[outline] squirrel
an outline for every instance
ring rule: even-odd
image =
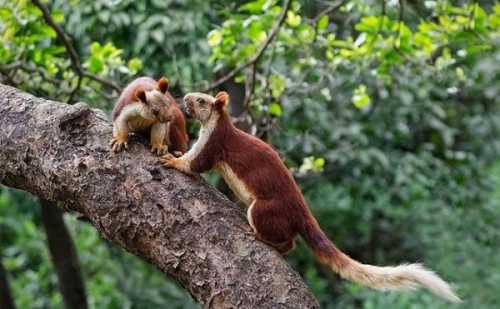
[[[175,101],[168,91],[169,84],[167,79],[163,77],[156,81],[149,77],[140,77],[129,83],[122,92],[115,105],[112,113],[113,125],[113,137],[111,143],[112,150],[117,153],[124,148],[128,148],[128,136],[129,132],[143,133],[150,133],[151,151],[160,155],[165,154],[169,151],[178,156],[187,151],[189,138],[187,134],[184,115]]]
[[[460,298],[456,296],[448,284],[432,271],[425,268],[420,264],[409,264],[385,267],[363,264],[351,258],[335,246],[324,233],[310,211],[302,194],[292,175],[273,148],[261,140],[235,127],[227,110],[229,95],[220,91],[215,97],[202,93],[189,93],[183,98],[187,114],[201,122],[199,137],[191,149],[179,158],[167,154],[159,159],[164,166],[177,169],[187,174],[200,173],[213,169],[217,170],[242,202],[248,206],[247,219],[257,238],[273,247],[281,254],[285,254],[294,248],[296,236],[300,235],[311,249],[318,260],[329,267],[343,278],[378,290],[413,290],[419,287],[425,287],[435,294],[452,302],[461,302]]]

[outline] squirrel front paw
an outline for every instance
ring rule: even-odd
[[[119,138],[117,137],[113,137],[110,144],[111,146],[112,151],[116,153],[124,149],[128,149],[128,144],[126,139]]]
[[[176,168],[177,158],[172,155],[173,154],[167,153],[159,159],[161,164],[165,166],[165,167],[169,167]]]
[[[178,170],[188,175],[192,175],[193,173],[190,168],[188,160],[187,162],[182,156],[181,158],[177,158],[173,155],[169,153],[160,158],[160,163],[164,166],[168,168],[173,168]]]
[[[152,153],[159,155],[164,155],[168,153],[168,147],[167,145],[163,145],[159,144],[161,145],[152,145],[151,150]]]

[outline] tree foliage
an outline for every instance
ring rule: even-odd
[[[352,1],[292,1],[278,33],[255,62],[236,72],[233,81],[245,87],[247,96],[243,104],[254,133],[265,138],[277,148],[297,178],[311,207],[328,235],[345,251],[365,262],[386,264],[421,260],[455,284],[467,307],[496,308],[500,303],[496,290],[500,277],[492,270],[500,264],[494,250],[500,245],[500,199],[498,195],[500,107],[500,5],[494,1]],[[269,37],[287,1],[267,0],[245,1],[200,0],[178,1],[77,1],[55,0],[49,2],[52,17],[70,35],[85,70],[122,85],[136,74],[165,75],[175,84],[174,94],[203,89],[217,78],[252,60]],[[28,1],[0,1],[0,74],[2,82],[13,84],[36,94],[66,101],[79,82],[64,47],[51,27],[45,23],[39,10]],[[91,304],[96,307],[153,307],[169,303],[173,307],[186,308],[195,306],[174,284],[164,284],[164,279],[147,266],[99,240],[92,230],[69,219],[82,262]],[[55,275],[49,265],[37,214],[28,207],[7,207],[11,203],[36,203],[32,198],[4,189],[0,199],[0,246],[6,269],[13,274],[11,285],[19,305],[34,307],[60,306],[61,300],[55,289]],[[446,305],[425,294],[380,294],[340,280],[316,264],[306,248],[302,246],[288,259],[306,279],[324,308],[347,307],[381,308],[390,307],[442,308]],[[97,81],[84,78],[77,99],[108,110],[118,93]],[[132,264],[134,270],[124,277],[121,272]]]

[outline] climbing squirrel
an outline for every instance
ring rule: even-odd
[[[257,238],[273,247],[281,254],[285,254],[294,248],[296,236],[300,235],[312,250],[317,259],[344,278],[375,289],[386,290],[411,290],[421,287],[425,287],[437,295],[453,302],[460,302],[448,284],[433,272],[418,264],[383,267],[363,264],[353,259],[341,251],[329,240],[311,213],[301,192],[293,177],[273,148],[261,140],[235,127],[232,123],[227,107],[229,98],[227,93],[219,92],[215,97],[202,93],[189,93],[183,98],[188,115],[202,122],[198,140],[189,151],[179,158],[167,154],[159,160],[164,166],[174,168],[188,174],[204,172],[213,169],[218,171],[238,198],[248,206],[247,219]]]
[[[151,151],[160,155],[165,154],[169,151],[178,156],[187,151],[188,143],[184,116],[174,99],[168,91],[168,80],[163,77],[156,81],[149,77],[141,77],[134,80],[125,87],[116,103],[112,113],[113,125],[113,137],[111,143],[112,151],[117,152],[128,147],[128,132],[145,133],[150,135]]]

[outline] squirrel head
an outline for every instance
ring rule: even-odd
[[[229,100],[229,95],[223,91],[218,93],[214,98],[208,94],[195,92],[193,93],[189,93],[184,96],[184,102],[186,113],[189,117],[193,117],[203,123],[206,123],[213,115],[217,114],[226,113],[227,107]]]
[[[141,87],[135,90],[134,95],[134,100],[143,104],[143,118],[149,118],[154,117],[160,122],[166,122],[170,121],[170,106],[167,98],[165,94],[168,90],[168,81],[165,77],[161,77],[158,81],[156,88],[151,90],[147,90]]]

